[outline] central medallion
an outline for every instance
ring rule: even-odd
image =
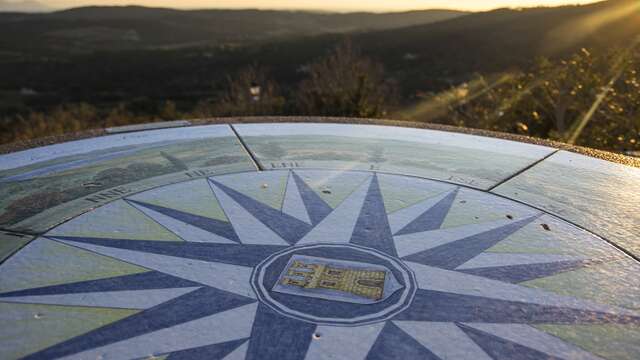
[[[364,304],[369,304],[382,301],[390,296],[402,287],[389,269],[380,265],[299,255],[293,255],[272,291],[310,297],[346,302]]]
[[[405,309],[409,305],[416,290],[414,275],[400,260],[373,249],[347,244],[316,244],[286,249],[269,257],[256,267],[252,280],[252,287],[261,301],[275,310],[285,315],[303,320],[320,324],[345,325],[358,325],[386,320]]]

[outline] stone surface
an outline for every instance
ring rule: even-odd
[[[223,173],[252,170],[254,165],[228,126],[224,125],[155,130],[106,136],[53,145],[0,156],[0,226],[13,230],[40,233],[64,221],[95,207],[143,190],[188,179]]]
[[[372,170],[418,176],[447,181],[486,190],[553,152],[553,148],[498,139],[492,139],[463,134],[454,134],[440,131],[408,129],[395,127],[359,126],[336,124],[243,124],[234,126],[249,148],[254,153],[264,169],[295,168],[315,168]]]
[[[0,263],[29,242],[33,240],[33,236],[23,234],[1,231],[0,232]]]
[[[629,252],[636,251],[638,170],[540,146],[443,132],[371,126],[277,124],[235,126],[246,148],[227,125],[143,131],[57,145],[1,157],[0,190],[10,197],[59,189],[64,196],[81,180],[93,179],[98,172],[145,163],[172,167],[171,173],[126,180],[128,189],[84,207],[76,198],[31,204],[46,209],[39,213],[21,203],[0,202],[0,219],[22,219],[1,224],[33,233],[0,232],[0,359],[136,359],[147,358],[174,359],[498,359],[640,359],[640,263],[606,241],[612,241]],[[256,171],[249,154],[257,158],[266,171]],[[107,178],[120,172],[107,171]]]
[[[6,310],[0,336],[2,358],[136,358],[156,356],[214,359],[230,356],[253,359],[378,358],[451,357],[463,359],[522,358],[632,359],[640,356],[636,327],[640,326],[640,285],[637,281],[638,264],[600,238],[539,210],[487,193],[437,181],[365,171],[342,171],[297,169],[222,175],[156,188],[107,204],[49,231],[0,265],[0,305]],[[282,286],[285,278],[311,279],[303,264],[323,265],[343,275],[323,273],[324,283]],[[586,346],[595,334],[610,338],[628,351]],[[380,289],[381,296],[363,295],[354,285]],[[375,272],[386,274],[378,282],[362,281]],[[600,330],[604,325],[617,329],[609,335]],[[200,196],[180,198],[191,189]],[[61,314],[61,308],[71,314],[66,322]],[[327,202],[334,193],[339,199]],[[81,322],[88,315],[93,322]]]
[[[497,187],[493,192],[527,203],[575,223],[615,243],[640,258],[640,169],[630,167],[567,152],[561,151],[516,177]]]
[[[183,127],[191,125],[190,121],[182,120],[178,120],[176,121],[170,121],[130,125],[115,127],[106,128],[105,132],[109,134],[116,134],[121,133],[143,131],[148,130],[163,129],[168,128]]]

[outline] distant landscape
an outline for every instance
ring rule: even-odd
[[[443,10],[427,10],[398,13],[326,13],[248,10],[179,10],[137,7],[87,7],[54,12],[0,11],[0,141],[7,142],[97,127],[182,118],[242,115],[311,115],[379,117],[439,123],[504,131],[553,139],[620,152],[640,150],[640,45],[640,3],[636,0],[611,0],[589,5],[523,9],[501,9],[477,13]],[[256,85],[262,90],[258,96],[249,92]]]

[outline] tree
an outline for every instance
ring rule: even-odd
[[[352,45],[348,40],[337,47],[327,56],[309,66],[309,77],[300,83],[298,95],[298,107],[303,114],[314,115],[360,117],[380,117],[386,114],[393,92],[393,86],[384,80],[384,71],[382,65],[362,56]]]
[[[434,96],[428,102],[437,104],[430,107],[441,110],[432,121],[462,126],[517,133],[562,141],[574,140],[577,145],[617,151],[640,150],[640,77],[640,52],[632,46],[628,49],[618,50],[596,55],[587,50],[583,49],[566,60],[553,61],[540,58],[529,71],[513,73],[499,77],[478,76],[467,84]]]
[[[31,112],[27,114],[6,118],[0,123],[0,141],[7,142],[31,139],[39,137],[72,133],[86,129],[102,126],[100,117],[95,107],[84,103],[78,104],[69,104],[57,107],[47,114],[36,112]]]
[[[276,84],[269,76],[268,70],[252,65],[241,70],[233,76],[227,78],[228,84],[226,91],[220,98],[212,102],[206,101],[200,102],[194,111],[195,115],[204,117],[213,116],[228,116],[277,115],[282,114],[285,102],[284,98],[280,95],[279,90]]]
[[[175,102],[171,101],[165,101],[160,110],[158,115],[159,119],[166,120],[176,120],[180,118],[181,116],[177,110]]]

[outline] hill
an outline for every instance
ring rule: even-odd
[[[392,73],[409,94],[417,90],[437,90],[466,81],[471,74],[502,72],[516,68],[525,69],[538,57],[558,58],[567,56],[584,47],[595,50],[609,49],[630,44],[640,33],[640,0],[611,0],[587,5],[517,9],[502,9],[472,14],[440,22],[388,30],[367,32],[353,35],[351,39],[367,55],[384,63],[388,73]],[[278,67],[277,54],[288,48],[288,61],[301,63],[320,55],[341,39],[334,36],[320,36],[313,39],[276,44],[261,54],[261,62]]]
[[[34,109],[43,111],[64,103],[85,102],[106,108],[122,103],[133,104],[134,111],[145,114],[170,99],[186,110],[203,98],[214,98],[228,86],[227,79],[249,65],[256,64],[266,67],[287,98],[294,98],[297,83],[306,76],[306,65],[325,54],[345,37],[339,33],[355,27],[360,30],[350,33],[351,40],[368,56],[384,64],[387,78],[398,85],[402,103],[412,103],[418,93],[439,91],[467,81],[476,73],[488,74],[504,72],[514,68],[525,69],[539,56],[564,57],[584,47],[596,51],[630,43],[640,32],[640,3],[636,0],[611,0],[589,5],[523,9],[504,9],[470,14],[428,24],[381,30],[374,19],[396,19],[383,26],[396,27],[408,16],[417,22],[423,12],[396,14],[327,14],[269,11],[182,11],[133,7],[117,8],[83,8],[43,15],[9,14],[0,17],[0,111],[0,115],[19,113]],[[123,31],[121,35],[134,45],[113,44],[113,31]],[[281,33],[265,35],[265,29],[281,29]],[[66,32],[73,27],[84,28],[85,32]],[[378,26],[377,30],[362,30],[370,26]],[[64,37],[81,35],[71,41]],[[246,29],[242,33],[231,29]],[[319,31],[332,34],[314,34]]]
[[[432,23],[464,15],[464,12],[445,10],[431,10],[384,14],[368,13],[350,13],[346,14],[282,11],[246,10],[194,10],[188,11],[169,9],[128,6],[124,7],[84,7],[44,14],[0,14],[0,43],[6,50],[41,53],[50,51],[77,53],[98,50],[168,49],[198,46],[242,45],[252,43],[323,34],[390,29],[411,25]]]
[[[353,38],[370,56],[383,59],[389,70],[407,72],[405,78],[417,81],[432,81],[420,75],[420,69],[431,69],[430,74],[439,74],[444,79],[454,83],[460,83],[460,77],[475,72],[485,73],[500,72],[513,68],[524,68],[539,56],[554,58],[566,56],[584,47],[597,50],[629,45],[640,33],[640,0],[610,0],[581,6],[567,6],[551,8],[505,9],[473,14],[443,22],[368,33]]]

